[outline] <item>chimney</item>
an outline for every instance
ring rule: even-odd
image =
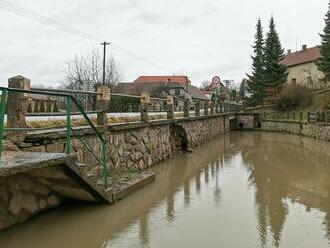
[[[302,45],[302,51],[306,51],[307,49],[307,45]]]
[[[287,54],[291,54],[291,49],[288,49],[287,52]]]

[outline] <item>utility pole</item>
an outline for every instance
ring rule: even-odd
[[[105,41],[100,44],[103,45],[104,50],[103,53],[103,85],[105,85],[105,73],[106,67],[105,69],[106,65],[106,46],[111,44],[109,43],[111,42],[105,42]]]

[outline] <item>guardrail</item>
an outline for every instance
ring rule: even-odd
[[[25,89],[13,88],[0,87],[0,90],[2,93],[0,105],[0,160],[3,149],[3,144],[2,144],[4,133],[5,131],[24,132],[32,130],[43,130],[46,128],[20,128],[14,127],[4,128],[4,118],[6,110],[6,102],[8,93],[12,92],[14,93],[29,94],[33,93],[34,94],[46,95],[51,96],[62,97],[66,98],[66,123],[65,127],[66,131],[66,143],[65,150],[67,154],[70,154],[72,149],[71,140],[72,134],[77,137],[77,139],[81,141],[88,151],[90,151],[93,157],[102,165],[103,169],[103,180],[106,189],[108,186],[108,175],[109,175],[107,162],[106,151],[106,145],[107,141],[105,139],[90,119],[85,112],[83,108],[76,99],[76,98],[69,94],[60,93],[59,91],[54,92],[43,90],[42,91],[36,90],[29,90]],[[74,104],[78,109],[80,113],[84,118],[87,123],[91,128],[101,143],[102,151],[101,160],[98,158],[88,144],[83,141],[73,129],[71,121],[71,116],[72,104]],[[46,129],[50,129],[55,127],[49,127]],[[93,94],[99,94],[98,92]]]

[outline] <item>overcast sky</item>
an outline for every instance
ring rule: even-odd
[[[147,61],[152,61],[166,70],[164,71],[154,67],[148,63],[138,61],[122,51],[110,46],[111,55],[119,62],[123,81],[131,81],[140,75],[162,75],[171,73],[188,75],[196,86],[203,80],[210,80],[212,76],[218,75],[223,79],[233,79],[239,82],[251,68],[251,48],[254,38],[256,20],[260,16],[266,32],[268,28],[269,17],[273,15],[284,48],[295,50],[303,45],[316,46],[320,40],[318,34],[323,29],[328,0],[165,0],[81,0],[77,1],[57,0],[6,0],[97,36],[116,43],[134,52]],[[94,42],[56,30],[0,9],[0,86],[6,86],[8,77],[20,74],[32,79],[32,84],[41,83],[54,87],[65,79],[65,64],[77,54],[84,54],[94,46],[102,48],[98,42]]]

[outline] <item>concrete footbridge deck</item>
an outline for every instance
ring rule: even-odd
[[[124,190],[118,191],[110,186],[106,189],[103,183],[99,176],[95,173],[90,173],[89,168],[94,168],[77,162],[77,156],[73,154],[69,155],[62,153],[19,152],[3,152],[0,169],[0,230],[11,226],[15,224],[24,222],[32,216],[51,208],[57,207],[61,204],[72,201],[111,203],[120,199],[135,188],[141,187],[155,179],[154,173],[146,173],[135,182]]]

